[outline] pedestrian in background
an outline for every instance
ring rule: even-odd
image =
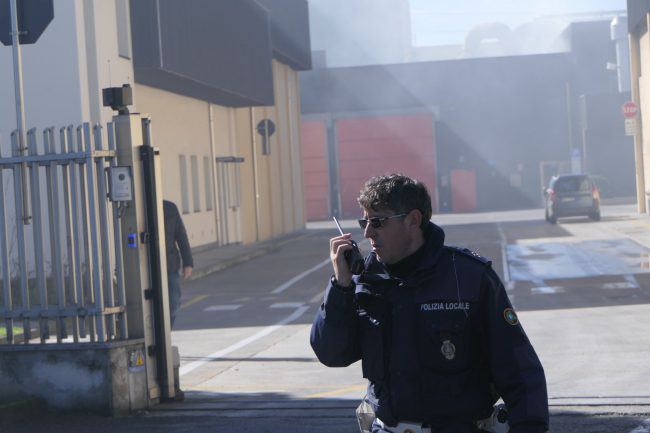
[[[474,433],[508,426],[495,426],[494,405],[500,397],[504,399],[511,433],[542,433],[548,430],[548,408],[546,384],[543,368],[514,311],[503,286],[488,260],[469,250],[444,245],[444,230],[429,221],[432,213],[430,196],[424,184],[402,175],[373,177],[365,185],[358,199],[365,216],[358,223],[373,246],[360,275],[352,275],[344,254],[352,249],[350,233],[330,239],[330,255],[334,272],[327,287],[324,301],[313,322],[310,340],[318,359],[328,367],[345,367],[361,359],[363,375],[369,382],[366,396],[360,408],[370,408],[364,416],[359,416],[361,430],[376,433]]]
[[[177,206],[171,201],[163,200],[163,207],[165,230],[168,283],[169,303],[170,309],[171,325],[172,329],[173,327],[177,312],[181,305],[181,291],[180,282],[181,278],[186,279],[191,276],[193,269],[193,261],[187,233]]]

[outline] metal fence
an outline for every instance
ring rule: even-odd
[[[26,155],[18,150],[19,132],[12,133],[12,156],[6,156],[0,151],[0,264],[2,281],[0,287],[0,332],[4,327],[5,336],[0,335],[0,342],[5,344],[102,342],[128,338],[127,330],[120,219],[124,204],[110,202],[107,197],[106,169],[117,164],[113,123],[109,123],[105,129],[86,123],[77,127],[48,128],[38,135],[36,128],[27,132],[28,151]],[[26,199],[31,206],[23,206],[24,191],[28,193]],[[104,148],[104,135],[109,145]]]

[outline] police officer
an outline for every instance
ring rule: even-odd
[[[345,367],[361,359],[363,375],[369,382],[364,403],[372,408],[376,416],[371,428],[373,433],[414,431],[438,433],[467,433],[480,431],[477,422],[490,417],[495,403],[501,396],[506,404],[511,433],[540,433],[548,430],[548,408],[545,378],[543,368],[510,303],[502,283],[486,259],[468,250],[444,246],[444,230],[429,221],[432,214],[430,194],[422,183],[402,175],[395,174],[369,179],[357,199],[365,214],[358,222],[373,246],[360,275],[352,275],[345,257],[346,251],[352,250],[350,233],[330,239],[330,252],[334,273],[327,287],[324,301],[313,322],[310,339],[313,350],[324,366]]]

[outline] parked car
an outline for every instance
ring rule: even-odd
[[[599,221],[601,216],[600,209],[600,192],[592,177],[586,174],[579,175],[566,175],[556,176],[551,179],[548,186],[544,191],[545,201],[545,220],[554,225],[559,218],[575,216],[586,216],[595,221]]]

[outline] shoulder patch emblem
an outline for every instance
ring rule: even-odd
[[[503,313],[504,318],[507,323],[514,326],[518,324],[519,323],[518,318],[515,312],[512,308],[506,308]]]

